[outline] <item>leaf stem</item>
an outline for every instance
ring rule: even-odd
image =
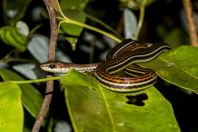
[[[18,81],[5,81],[9,83],[22,84],[35,83],[37,83],[49,81],[62,79],[64,77],[62,76],[58,76],[56,77],[45,78],[39,79],[30,80]]]
[[[68,18],[63,18],[65,19],[61,18],[58,19],[62,19],[61,20],[59,24],[59,28],[62,23],[67,23],[77,25],[88,29],[99,33],[104,35],[112,39],[118,43],[119,43],[123,40],[121,40],[113,35],[109,33],[95,27],[91,26],[87,24],[82,23]]]
[[[101,20],[91,15],[86,13],[86,17],[91,20],[96,22],[97,23],[101,25],[105,28],[110,31],[116,35],[120,36],[119,35],[119,33],[107,24]]]
[[[60,25],[63,23],[67,23],[77,25],[88,29],[99,33],[104,35],[112,39],[118,43],[119,43],[123,40],[121,40],[113,35],[109,33],[95,27],[91,26],[87,24],[82,23],[71,19],[64,15],[64,14],[58,2],[57,3],[58,8],[60,15],[63,17],[57,17],[57,19],[61,20],[58,26],[58,29],[60,29]]]

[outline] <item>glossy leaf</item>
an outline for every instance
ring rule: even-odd
[[[41,63],[47,61],[48,58],[47,53],[48,55],[49,38],[45,37],[47,36],[41,35],[34,35],[30,41],[28,45],[28,49],[29,51],[35,59]]]
[[[22,132],[23,130],[23,124],[24,120],[23,119],[24,117],[22,104],[21,99],[21,91],[19,87],[17,85],[8,83],[0,83],[0,131],[3,132]]]
[[[102,87],[97,83],[93,77],[73,71],[70,71],[61,82],[62,85],[65,90],[65,95],[66,101],[73,127],[75,131],[85,131],[89,132],[93,131],[97,132],[104,131],[126,131],[141,132],[150,131],[154,132],[165,131],[173,132],[180,131],[177,124],[171,105],[157,90],[153,87],[147,89],[144,94],[136,95],[133,93],[118,93],[110,91]],[[138,107],[138,101],[140,105]]]
[[[134,13],[128,9],[124,9],[124,28],[125,38],[130,38],[134,37],[134,36],[137,31],[137,19]]]
[[[16,28],[18,32],[22,35],[26,36],[26,38],[29,34],[29,29],[28,25],[24,22],[22,21],[18,21],[16,24]]]
[[[45,37],[47,36],[41,35],[34,35],[30,41],[28,45],[28,49],[29,51],[35,59],[41,63],[46,62],[48,59],[47,53],[48,55],[49,38]],[[56,59],[62,61],[69,62],[71,61],[69,57],[64,54],[61,50],[57,49],[56,52]]]
[[[43,101],[43,99],[40,93],[30,84],[22,84],[17,86],[21,87],[20,88],[22,92],[22,102],[24,106],[30,114],[34,117],[36,117],[39,111]],[[8,80],[15,80],[19,81],[20,80],[24,80],[24,79],[15,73],[9,70],[5,69],[0,69],[0,76],[1,76],[3,80],[7,81]]]
[[[155,70],[160,77],[169,82],[180,87],[191,90],[197,93],[198,93],[198,63],[197,59],[198,53],[198,49],[197,47],[187,46],[182,46],[167,52],[160,56],[156,59],[150,62],[145,63],[141,64],[154,70]]]
[[[58,121],[54,127],[54,132],[72,132],[72,129],[69,123],[65,121]]]
[[[35,69],[36,65],[32,63],[26,63],[22,64],[17,64],[12,66],[12,68],[24,76],[29,79],[37,79],[37,74],[36,76]]]

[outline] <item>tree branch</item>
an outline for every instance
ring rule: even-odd
[[[189,32],[191,43],[191,45],[194,46],[198,47],[198,39],[197,32],[194,19],[193,16],[192,5],[190,0],[183,0],[183,4],[185,13],[187,18]]]
[[[58,33],[57,29],[57,25],[56,14],[50,1],[51,0],[43,0],[47,8],[48,14],[49,12],[50,26],[51,33],[50,36],[50,40],[49,51],[48,60],[50,61],[54,61],[55,59],[55,53],[57,37]],[[45,95],[43,103],[41,107],[41,109],[38,115],[33,127],[32,132],[39,132],[40,128],[45,117],[47,113],[48,112],[52,97],[53,89],[54,91],[53,81],[48,81],[46,87]],[[48,75],[47,77],[52,77],[52,75]]]

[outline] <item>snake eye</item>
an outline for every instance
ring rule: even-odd
[[[51,69],[53,69],[57,66],[54,64],[50,64],[49,67]]]

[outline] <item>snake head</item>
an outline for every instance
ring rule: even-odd
[[[55,73],[67,73],[70,69],[69,65],[68,64],[70,63],[60,62],[46,62],[41,64],[40,63],[40,68],[45,71]]]

